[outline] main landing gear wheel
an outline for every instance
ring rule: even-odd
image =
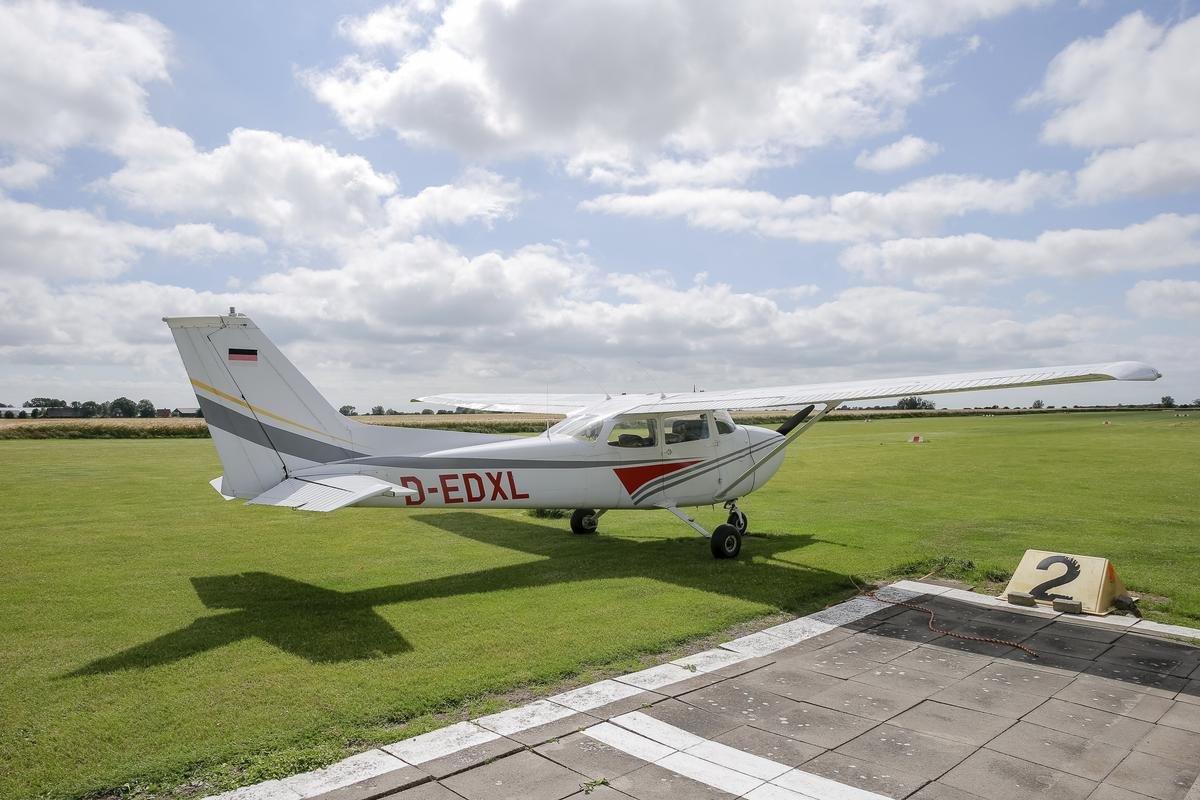
[[[598,516],[593,509],[578,509],[573,512],[570,521],[571,530],[574,534],[581,535],[587,535],[596,533],[598,526]]]
[[[727,519],[727,524],[737,529],[739,534],[745,534],[748,527],[748,519],[745,513],[736,507],[731,509],[730,513]]]
[[[729,524],[722,524],[713,531],[710,540],[710,546],[713,556],[718,559],[736,558],[740,552],[742,541],[742,534],[737,528]]]

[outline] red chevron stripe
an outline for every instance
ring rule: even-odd
[[[680,462],[670,463],[652,463],[631,467],[615,468],[614,472],[626,490],[631,495],[652,480],[701,462],[700,459]]]

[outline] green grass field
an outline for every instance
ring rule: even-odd
[[[222,502],[206,483],[221,471],[210,440],[0,441],[7,492],[0,515],[0,798],[137,796],[190,783],[181,793],[204,793],[320,765],[353,751],[420,732],[457,715],[498,709],[497,695],[523,686],[538,694],[567,679],[636,667],[642,657],[779,610],[806,613],[854,593],[847,575],[884,577],[917,560],[945,556],[974,560],[977,574],[1010,571],[1028,547],[1108,556],[1131,589],[1155,595],[1153,617],[1183,624],[1200,625],[1200,494],[1200,418],[1150,412],[826,423],[806,434],[772,484],[743,503],[753,531],[738,562],[713,561],[704,542],[665,513],[611,513],[597,537],[573,537],[563,520],[538,520],[522,512],[394,512],[363,508],[321,515]],[[722,514],[704,509],[699,519],[715,524]],[[906,443],[913,432],[927,437],[926,444]]]

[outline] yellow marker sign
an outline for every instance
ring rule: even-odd
[[[1112,609],[1114,599],[1127,593],[1112,564],[1106,559],[1097,557],[1065,554],[1038,550],[1027,550],[1005,591],[1006,595],[1011,592],[1029,593],[1042,605],[1052,605],[1054,599],[1069,599],[1080,600],[1084,613],[1107,614]]]

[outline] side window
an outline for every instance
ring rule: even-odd
[[[736,426],[731,417],[727,411],[722,411],[715,414],[715,420],[717,431],[719,435],[727,435],[735,432]]]
[[[664,422],[664,440],[667,445],[709,439],[709,434],[708,414],[701,413],[667,418]]]
[[[656,446],[657,442],[656,421],[652,419],[617,419],[609,435],[608,444],[615,447],[622,447],[635,448]]]

